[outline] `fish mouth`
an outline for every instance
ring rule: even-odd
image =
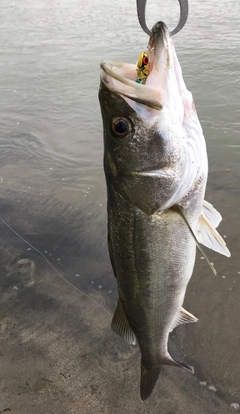
[[[150,74],[151,74],[154,66],[158,71],[164,70],[164,66],[167,70],[171,65],[170,62],[171,58],[171,54],[170,52],[172,43],[171,39],[170,34],[167,27],[164,22],[159,21],[153,26],[152,31],[152,35],[149,40],[148,48],[149,52],[149,58],[151,63]],[[149,79],[148,82],[149,84]]]
[[[114,92],[128,99],[146,106],[157,110],[161,110],[163,106],[157,99],[152,99],[152,96],[156,96],[156,91],[153,87],[149,87],[146,85],[136,83],[136,66],[132,64],[123,63],[121,62],[105,61],[100,64],[102,71],[101,78],[104,83],[110,91]]]
[[[166,25],[162,22],[157,22],[153,27],[151,36],[150,37],[146,54],[147,54],[149,61],[149,74],[144,85],[136,82],[137,74],[137,65],[111,61],[103,61],[100,66],[102,70],[101,75],[101,79],[108,88],[111,91],[121,95],[129,100],[133,101],[159,111],[163,109],[163,99],[165,83],[165,71],[170,68],[170,60],[169,45],[171,45],[171,40],[169,32]]]

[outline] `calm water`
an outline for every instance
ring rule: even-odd
[[[91,294],[99,295],[98,299],[111,310],[116,296],[116,287],[108,259],[106,240],[106,195],[102,164],[102,125],[97,95],[99,82],[99,62],[105,59],[135,62],[140,52],[145,49],[148,39],[139,26],[136,15],[135,1],[41,0],[2,0],[0,19],[0,178],[1,194],[0,215],[19,233],[44,254],[69,282]],[[209,254],[219,271],[218,278],[214,278],[200,259],[186,299],[187,309],[203,319],[187,339],[192,343],[186,344],[185,330],[177,336],[196,368],[198,382],[205,381],[216,388],[218,398],[229,406],[233,403],[240,403],[239,322],[240,265],[238,255],[240,244],[239,234],[240,168],[240,112],[239,101],[240,41],[239,29],[240,3],[236,0],[208,0],[204,1],[190,0],[190,16],[187,25],[174,39],[177,52],[188,88],[192,91],[207,141],[210,168],[207,198],[221,211],[224,220],[220,232],[225,235],[232,254],[231,260]],[[157,16],[172,28],[178,20],[178,2],[173,0],[166,2],[148,1],[148,25],[154,25]],[[1,244],[14,247],[22,257],[37,255],[1,222]]]

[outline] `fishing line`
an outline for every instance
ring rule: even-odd
[[[25,239],[16,231],[0,216],[0,220],[18,237],[25,243],[38,253],[38,254],[44,258],[44,259],[48,264],[60,278],[64,281],[70,286],[74,289],[79,292],[86,297],[96,304],[102,309],[109,315],[112,316],[111,313],[92,297],[85,293],[70,282],[60,274],[60,273],[52,264],[44,254]]]

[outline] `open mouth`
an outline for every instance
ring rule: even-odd
[[[101,76],[102,80],[110,90],[119,94],[126,98],[159,111],[163,108],[162,101],[163,80],[165,79],[164,72],[169,69],[170,63],[169,52],[170,36],[166,26],[162,22],[158,22],[153,28],[153,35],[150,37],[147,52],[141,52],[142,59],[138,59],[137,65],[107,61],[101,63],[102,74]],[[147,74],[143,71],[147,68]]]
[[[157,110],[162,110],[162,105],[158,99],[153,99],[159,92],[154,88],[146,85],[140,84],[135,81],[136,77],[136,66],[132,64],[114,62],[110,61],[101,62],[102,76],[103,81],[111,91],[115,92],[129,99]]]

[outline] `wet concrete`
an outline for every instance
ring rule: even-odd
[[[159,380],[151,398],[144,403],[139,398],[140,356],[138,349],[130,347],[126,344],[110,330],[111,315],[115,306],[116,293],[111,300],[103,291],[84,288],[106,311],[61,279],[38,253],[26,249],[26,245],[14,247],[7,237],[1,241],[0,250],[0,339],[0,359],[1,363],[0,378],[0,413],[9,412],[19,414],[119,413],[207,414],[225,414],[235,412],[231,404],[239,404],[239,359],[238,300],[239,282],[237,277],[235,241],[238,236],[237,228],[230,230],[226,222],[221,231],[231,235],[228,245],[233,251],[233,262],[214,254],[208,255],[220,272],[217,277],[211,274],[204,260],[199,257],[186,297],[185,307],[199,318],[198,324],[181,326],[174,331],[170,341],[170,351],[175,358],[184,360],[195,367],[194,375],[173,367],[163,368]],[[110,270],[109,261],[106,250],[101,259]],[[95,229],[95,243],[102,239],[102,234]],[[215,204],[221,201],[221,193],[216,193]],[[61,268],[61,274],[68,279],[67,271]]]

